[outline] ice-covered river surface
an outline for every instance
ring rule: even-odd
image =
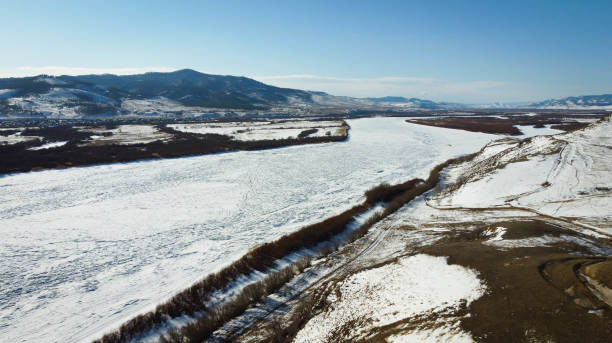
[[[415,177],[426,177],[433,166],[453,156],[474,152],[497,136],[404,123],[403,118],[368,118],[348,121],[351,129],[348,142],[298,146],[276,149],[54,170],[0,176],[0,342],[73,342],[88,341],[112,329],[135,314],[148,310],[190,284],[236,259],[253,246],[274,239],[308,224],[336,214],[360,202],[365,190],[382,182],[396,183]]]

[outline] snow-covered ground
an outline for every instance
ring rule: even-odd
[[[53,148],[60,147],[68,143],[68,141],[60,141],[56,142],[52,142],[48,143],[38,146],[30,148],[29,150],[40,150],[49,149]]]
[[[16,92],[16,90],[12,89],[0,89],[0,100],[6,99],[12,97]]]
[[[603,230],[597,232],[595,225],[609,225],[611,210],[611,175],[610,169],[611,127],[610,119],[577,132],[519,140],[507,137],[489,144],[473,159],[442,173],[447,189],[434,191],[419,197],[375,225],[361,241],[375,235],[377,231],[396,232],[396,237],[383,237],[382,244],[372,244],[373,248],[368,247],[367,255],[373,251],[392,252],[401,236],[419,238],[410,242],[403,240],[403,250],[395,253],[399,260],[378,258],[361,265],[362,269],[344,279],[338,274],[338,284],[323,284],[311,294],[328,294],[325,306],[316,305],[312,312],[316,313],[296,336],[295,342],[357,341],[418,342],[473,342],[470,333],[462,330],[463,318],[478,316],[478,309],[469,307],[469,302],[484,294],[484,285],[479,285],[478,272],[455,265],[445,265],[444,258],[420,254],[406,257],[429,235],[442,237],[448,231],[448,238],[468,242],[470,238],[450,238],[459,231],[481,230],[471,243],[475,246],[482,244],[495,248],[501,254],[516,248],[554,247],[569,244],[573,256],[585,251],[586,256],[610,256],[612,249]],[[514,276],[502,282],[501,272],[493,277],[482,276],[489,284],[486,296],[500,296],[504,289],[513,287]],[[600,300],[610,302],[612,291],[599,281],[593,281],[592,291]],[[471,248],[466,244],[438,251],[449,255],[456,262],[457,251]],[[457,311],[457,303],[466,300],[468,313]],[[445,239],[433,240],[423,244],[445,244]],[[581,222],[588,219],[592,225],[586,226]],[[346,251],[359,250],[354,247],[347,247]],[[523,299],[509,300],[515,304]],[[501,268],[509,267],[509,263],[504,263]],[[461,181],[461,188],[453,184]],[[523,259],[531,258],[529,252]],[[572,303],[579,304],[576,297]],[[556,299],[553,306],[559,306]]]
[[[592,105],[572,104],[558,104],[560,105],[544,106],[539,108],[546,109],[561,109],[582,110],[612,110],[612,105]]]
[[[24,113],[42,113],[49,117],[62,118],[76,118],[82,115],[77,104],[80,98],[87,98],[91,101],[102,103],[114,104],[116,101],[98,94],[84,90],[73,88],[52,88],[49,92],[41,94],[8,98],[8,105],[18,107]],[[60,80],[46,79],[39,82],[51,82],[48,80],[64,82]]]
[[[609,116],[600,123],[596,123],[582,130],[551,136],[534,137],[530,140],[522,143],[506,140],[488,145],[475,160],[478,163],[467,163],[450,171],[452,182],[459,180],[464,185],[436,200],[437,205],[448,207],[475,207],[508,206],[523,207],[549,215],[576,218],[583,218],[591,222],[601,221],[602,225],[594,225],[600,229],[612,233],[609,223],[612,218],[612,209],[610,205],[612,194],[612,124]]]
[[[87,128],[81,129],[82,132],[92,132],[91,140],[88,144],[100,145],[101,144],[117,144],[122,145],[141,144],[145,144],[160,140],[169,140],[173,135],[160,131],[155,127],[151,125],[121,125],[114,129],[96,128]]]
[[[15,130],[22,130],[18,132],[8,135],[4,136],[5,135],[0,135],[0,145],[10,145],[29,141],[38,139],[43,137],[33,136],[23,136],[21,132],[25,129],[23,128],[18,128]],[[9,128],[4,130],[14,130]]]
[[[303,329],[299,331],[294,341],[295,343],[328,342],[335,330],[349,329],[353,337],[358,337],[376,328],[395,323],[401,320],[424,314],[429,314],[458,307],[463,302],[467,304],[483,295],[485,288],[474,271],[457,265],[448,265],[445,258],[420,254],[402,258],[396,263],[391,263],[352,275],[340,284],[338,295],[332,293],[327,299],[330,308],[309,320]],[[469,335],[463,332],[459,335]],[[396,338],[399,343],[403,340]]]
[[[171,124],[167,126],[179,131],[184,132],[203,134],[220,134],[230,136],[237,140],[245,141],[254,140],[282,139],[297,138],[299,134],[305,130],[312,129],[318,130],[307,137],[330,136],[335,136],[344,135],[344,131],[342,121],[311,121],[303,120],[301,121],[265,122],[255,122],[242,124],[230,123],[220,123],[206,124],[202,123],[180,124]]]
[[[298,146],[271,150],[251,151],[15,174],[0,177],[0,262],[0,341],[14,342],[87,341],[108,331],[134,315],[150,309],[171,295],[244,254],[249,248],[340,212],[361,201],[365,190],[382,182],[396,183],[415,177],[425,178],[433,166],[453,156],[475,151],[497,136],[404,123],[404,118],[369,118],[349,121],[351,138],[346,142]]]
[[[552,126],[550,125],[546,125],[545,127],[541,128],[534,128],[533,125],[516,125],[516,127],[524,134],[518,137],[523,138],[531,137],[539,135],[552,135],[562,133],[565,131],[549,128]]]
[[[192,111],[195,109],[183,105],[178,102],[162,97],[152,99],[131,99],[123,100],[121,104],[121,109],[132,113],[147,114],[169,113],[185,111]],[[196,111],[202,111],[201,109],[197,108]]]

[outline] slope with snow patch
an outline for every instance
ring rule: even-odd
[[[327,342],[334,338],[343,337],[350,340],[366,337],[372,330],[395,323],[401,320],[429,313],[435,313],[451,308],[457,308],[463,303],[469,303],[483,295],[485,288],[474,271],[455,265],[448,265],[445,258],[420,254],[402,258],[396,263],[391,263],[352,275],[339,285],[337,294],[332,293],[328,298],[328,309],[309,320],[303,329],[299,331],[294,341],[295,343],[318,342]],[[445,330],[445,335],[451,336],[455,334],[450,330]],[[468,335],[460,331],[456,333],[460,335]],[[346,337],[345,331],[351,332]],[[397,337],[395,341],[403,341]],[[453,287],[447,287],[452,283]]]
[[[481,207],[504,206],[524,207],[552,216],[584,218],[591,222],[601,222],[600,226],[610,232],[609,222],[612,217],[611,197],[612,193],[612,124],[609,117],[582,130],[550,136],[538,136],[520,141],[503,140],[491,143],[472,160],[449,171],[449,191],[436,199],[437,205],[449,207]]]

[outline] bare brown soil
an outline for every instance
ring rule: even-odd
[[[605,260],[609,257],[595,256],[582,246],[569,241],[546,246],[503,249],[483,244],[483,229],[466,232],[454,233],[438,243],[421,249],[425,253],[440,256],[449,256],[449,263],[462,265],[477,270],[489,289],[488,293],[474,302],[467,308],[471,316],[461,318],[461,327],[471,333],[477,342],[609,342],[612,335],[612,316],[610,307],[598,300],[576,274],[576,270],[586,263]],[[566,230],[555,231],[555,226],[539,221],[523,221],[503,224],[508,230],[504,238],[519,238],[567,234]],[[600,242],[608,246],[610,242]]]
[[[469,332],[477,342],[609,342],[612,332],[612,308],[599,300],[581,276],[581,272],[600,279],[607,278],[612,258],[595,254],[590,250],[589,245],[608,248],[612,247],[612,240],[604,238],[593,238],[542,219],[509,220],[489,223],[471,222],[448,224],[457,228],[443,235],[442,239],[429,246],[417,248],[416,252],[448,257],[449,264],[458,264],[476,270],[487,285],[487,293],[469,305],[465,304],[457,308],[408,318],[376,329],[357,340],[354,335],[359,328],[369,324],[359,322],[359,315],[355,314],[355,321],[331,333],[327,338],[327,342],[386,342],[387,337],[414,330],[433,329],[445,323],[459,322],[462,330]],[[290,342],[298,330],[313,316],[330,306],[326,299],[330,292],[337,292],[337,284],[349,274],[340,272],[329,276],[327,282],[305,292],[303,300],[293,306],[297,311],[275,317],[241,336],[255,341]],[[484,244],[491,236],[486,232],[501,225],[507,230],[502,239],[508,240],[545,237],[565,238],[562,242],[551,243],[547,246],[512,248],[502,248]],[[386,260],[362,267],[368,269],[390,262]],[[408,226],[406,232],[417,229]],[[600,266],[587,272],[586,268]],[[362,269],[351,269],[351,274]]]

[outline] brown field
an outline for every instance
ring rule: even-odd
[[[570,241],[541,246],[502,249],[482,244],[481,232],[488,227],[484,226],[480,230],[452,234],[441,242],[423,249],[424,253],[440,256],[449,256],[449,263],[462,265],[479,271],[490,291],[484,296],[473,302],[466,310],[471,316],[461,318],[461,326],[472,334],[475,340],[481,342],[606,342],[612,337],[612,313],[610,307],[600,301],[585,285],[576,272],[580,265],[597,261],[610,261],[609,257],[594,256],[583,246]],[[515,239],[548,235],[570,235],[578,238],[582,235],[540,221],[521,221],[517,222],[495,223],[508,229],[503,239]]]
[[[416,124],[439,127],[457,129],[469,131],[495,134],[516,135],[520,135],[523,133],[514,125],[526,125],[538,128],[544,127],[544,125],[551,125],[551,128],[566,131],[571,131],[586,127],[588,123],[575,121],[578,118],[584,118],[584,116],[558,115],[550,115],[543,115],[532,116],[522,115],[508,115],[503,119],[498,117],[486,116],[444,117],[436,117],[412,119],[407,120],[407,122]],[[586,117],[594,121],[606,115],[593,115]]]

